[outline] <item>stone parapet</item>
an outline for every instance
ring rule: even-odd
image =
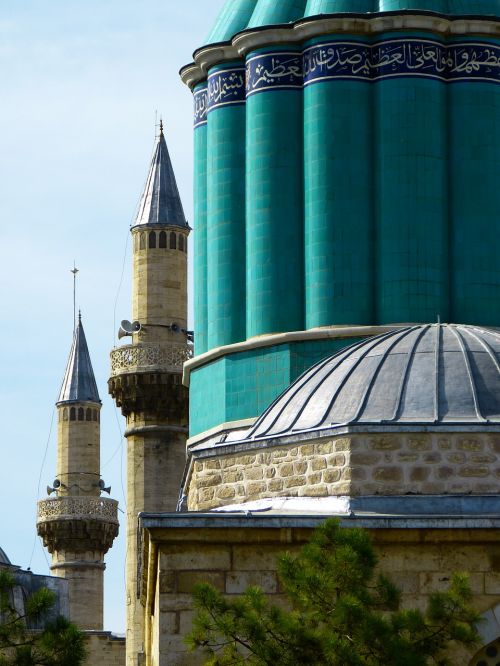
[[[238,452],[236,445],[230,454],[205,457],[209,452],[205,450],[201,459],[195,452],[191,475],[186,484],[189,510],[203,511],[226,505],[273,497],[312,497],[422,494],[427,495],[496,493],[500,476],[500,435],[492,433],[401,433],[352,434],[285,446],[263,448]]]
[[[103,522],[107,522],[118,524],[117,509],[118,511],[118,502],[112,499],[99,497],[100,498],[86,497],[61,497],[63,498],[46,499],[38,502],[38,515],[37,522],[40,523],[50,521],[56,519],[73,519],[77,518],[93,520],[94,519]]]
[[[192,357],[192,350],[188,345],[181,343],[170,343],[166,346],[152,343],[136,343],[115,348],[110,352],[111,364],[111,377],[124,374],[143,372],[171,372],[182,373],[183,364]]]

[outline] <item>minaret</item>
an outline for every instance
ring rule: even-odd
[[[185,450],[188,428],[188,393],[181,380],[183,362],[190,357],[187,327],[187,239],[190,229],[185,218],[161,123],[148,176],[135,223],[131,230],[133,242],[133,273],[132,324],[123,321],[121,335],[132,335],[131,344],[115,348],[111,353],[111,377],[108,384],[110,393],[126,418],[127,426],[125,433],[128,443],[127,518],[127,666],[137,666],[143,649],[143,616],[137,589],[137,517],[140,512],[175,512],[185,461]]]
[[[37,531],[52,556],[52,570],[55,575],[68,579],[69,587],[70,619],[83,629],[92,630],[103,630],[103,590],[104,556],[118,533],[117,501],[100,496],[103,489],[109,492],[100,476],[100,401],[81,319],[79,314],[72,346],[57,406],[58,430],[57,473],[52,487],[47,488],[50,495],[54,491],[57,497],[43,500],[38,503]]]

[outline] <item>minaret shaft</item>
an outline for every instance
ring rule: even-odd
[[[101,406],[94,403],[76,403],[58,405],[58,446],[56,478],[62,483],[57,496],[92,496],[99,497],[100,493],[99,485],[100,475],[100,410]]]

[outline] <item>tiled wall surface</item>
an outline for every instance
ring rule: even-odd
[[[315,363],[359,339],[349,338],[278,345],[230,355],[219,359],[192,371],[190,383],[190,432],[191,436],[204,431],[221,423],[255,417],[267,408],[271,402],[303,372]]]

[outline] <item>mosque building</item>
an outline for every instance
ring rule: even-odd
[[[483,666],[500,661],[500,548],[498,544],[500,457],[500,266],[498,259],[500,191],[496,183],[500,158],[500,1],[488,0],[227,0],[209,36],[180,75],[194,93],[195,195],[194,233],[195,355],[183,365],[183,383],[189,387],[189,433],[186,466],[181,480],[180,511],[146,502],[139,506],[137,578],[131,586],[130,603],[140,609],[127,634],[127,666],[200,663],[182,641],[193,619],[192,585],[207,580],[228,595],[241,593],[248,584],[259,584],[270,597],[282,602],[276,574],[276,553],[299,548],[327,515],[341,516],[343,526],[366,526],[373,538],[382,568],[400,585],[406,605],[422,605],[430,592],[446,585],[452,571],[468,570],[478,610],[484,614],[481,650],[476,654],[456,653],[453,663]],[[174,437],[163,434],[163,456],[174,455]],[[160,250],[144,248],[146,272]],[[142,367],[141,387],[159,382]],[[163,325],[176,323],[165,304]],[[132,382],[132,368],[121,377]]]
[[[340,516],[343,527],[364,526],[372,536],[381,566],[401,589],[404,605],[421,607],[432,592],[447,586],[452,571],[469,571],[475,606],[484,616],[478,653],[455,652],[454,664],[485,666],[500,663],[500,356],[500,187],[500,0],[228,0],[207,39],[180,74],[194,96],[194,337],[187,324],[187,239],[191,229],[185,217],[162,127],[159,133],[132,235],[133,273],[131,321],[124,320],[118,337],[131,338],[112,350],[109,391],[126,419],[127,457],[126,666],[178,666],[202,663],[201,655],[189,653],[184,641],[193,619],[192,587],[203,580],[233,596],[255,584],[279,604],[284,602],[276,571],[276,554],[297,551],[326,516]],[[99,465],[99,400],[82,325],[79,319],[59,402],[59,442],[55,497],[40,501],[37,527],[52,555],[54,574],[65,580],[71,617],[88,631],[101,631],[103,558],[117,533],[116,502],[104,497]],[[121,647],[111,654],[102,640],[92,663],[122,664]]]

